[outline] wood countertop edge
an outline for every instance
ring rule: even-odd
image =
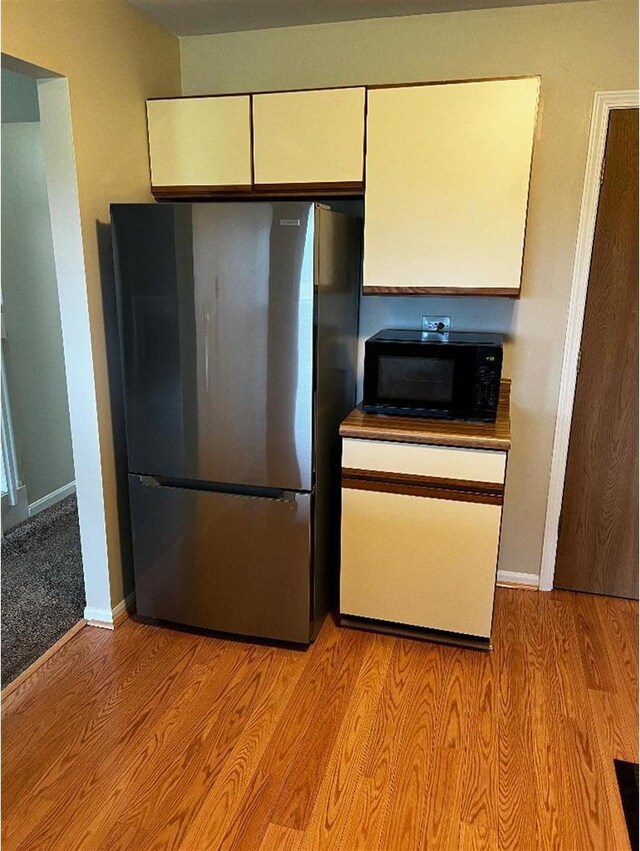
[[[422,419],[417,418],[409,423],[407,417],[398,417],[395,425],[393,416],[363,413],[360,406],[354,409],[342,423],[339,429],[340,437],[465,448],[502,450],[507,452],[511,447],[510,418],[510,379],[503,379],[501,383],[499,408],[496,423],[490,424]],[[497,433],[481,433],[492,428]],[[473,430],[475,425],[478,429],[474,434]],[[456,426],[461,430],[456,432]]]
[[[508,451],[511,447],[511,439],[473,437],[469,436],[460,436],[429,434],[422,432],[412,433],[408,432],[396,433],[390,431],[384,435],[381,428],[377,433],[367,427],[341,427],[339,434],[343,438],[362,439],[429,445],[446,446],[456,448],[494,449]]]

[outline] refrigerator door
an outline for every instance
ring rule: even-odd
[[[312,451],[314,294],[313,284],[314,207],[312,203],[284,202],[130,205],[112,205],[112,221],[125,393],[129,471],[189,480],[233,483],[298,490],[313,488]]]
[[[132,518],[137,610],[140,615],[220,631],[286,641],[308,643],[311,639],[310,611],[311,529],[310,518],[312,495],[284,493],[280,498],[266,498],[176,487],[158,486],[154,480],[131,475],[129,479]]]

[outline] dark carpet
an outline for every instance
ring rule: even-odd
[[[1,622],[1,681],[3,688],[55,643],[62,635],[83,617],[85,598],[76,497],[73,495],[8,531],[2,540],[1,589],[2,599]]]
[[[639,767],[636,763],[614,760],[616,775],[632,851],[638,851],[639,845]]]

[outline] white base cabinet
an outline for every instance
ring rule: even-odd
[[[429,630],[478,640],[490,644],[501,522],[506,453],[354,439],[344,441],[343,450],[340,614],[347,622],[358,619],[414,629]],[[414,460],[412,470],[407,469],[407,458]],[[451,460],[451,470],[442,465]],[[488,474],[478,475],[484,467]]]

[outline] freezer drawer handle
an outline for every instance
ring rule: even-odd
[[[264,487],[252,487],[241,485],[231,485],[224,483],[207,482],[146,475],[138,475],[139,481],[143,487],[160,487],[204,491],[248,498],[265,499],[282,502],[295,503],[297,492],[295,491]]]

